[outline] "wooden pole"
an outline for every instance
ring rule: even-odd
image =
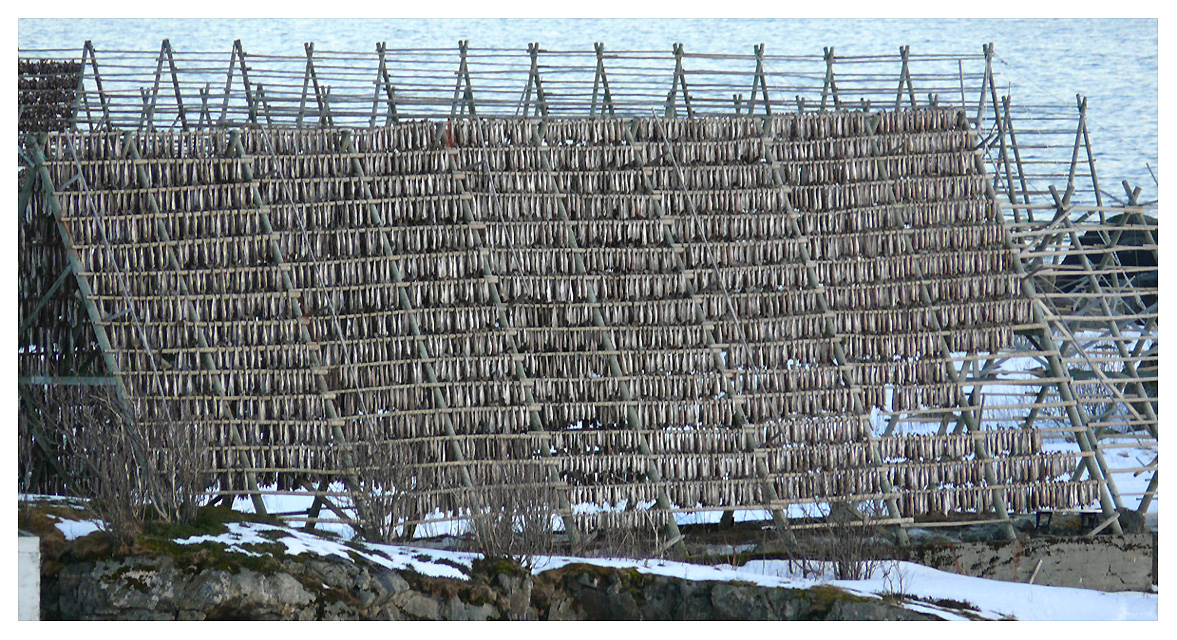
[[[764,43],[758,45],[754,45],[754,55],[756,60],[756,64],[752,86],[748,103],[748,115],[754,115],[758,89],[762,95],[765,111],[765,115],[771,115],[771,103],[767,91],[767,85],[763,61]],[[736,105],[736,112],[738,116],[741,111],[740,102],[737,98]]]
[[[232,81],[235,70],[235,66],[237,55],[237,46],[231,48],[231,54],[226,76],[226,80],[224,92],[222,98],[222,102],[220,114],[217,121],[217,128],[223,128],[228,124],[227,119],[227,114]]]
[[[899,111],[902,102],[905,84],[909,97],[911,109],[917,109],[918,107],[915,97],[910,74],[909,65],[909,56],[910,46],[900,46],[901,68],[899,81],[894,108]]]
[[[835,57],[834,56],[834,47],[823,47],[823,56],[826,66],[826,72],[823,84],[821,101],[819,111],[824,113],[827,106],[827,99],[831,97],[834,110],[842,109],[838,94],[835,77],[834,68]]]
[[[360,489],[361,485],[354,471],[356,467],[351,451],[352,447],[342,429],[345,419],[340,413],[334,399],[334,394],[324,374],[325,368],[323,364],[318,344],[310,334],[309,320],[293,302],[291,308],[298,321],[300,339],[307,349],[317,393],[323,398],[327,421],[333,439],[341,448],[341,456],[345,471],[345,482],[353,494]],[[253,171],[251,160],[246,154],[239,131],[233,130],[230,134],[228,153],[240,160],[243,180],[249,184],[252,204],[256,209],[262,233],[268,237],[268,246],[271,259],[280,271],[282,286],[289,293],[288,298],[293,301],[302,301],[302,293],[294,286],[289,270],[283,267],[286,261],[269,217],[269,206],[262,195]],[[362,501],[352,499],[361,523],[367,521],[370,515],[365,513]]]
[[[386,91],[386,108],[385,127],[399,120],[396,105],[395,88],[391,82],[387,67],[386,56],[386,42],[381,42],[376,44],[379,63],[374,89],[372,110],[370,119],[369,127],[375,127],[381,86]]]
[[[147,130],[150,131],[154,129],[154,112],[158,97],[163,66],[168,45],[166,38],[162,44],[157,58],[157,62],[153,77],[153,85],[150,94],[150,103],[145,107],[146,114]]]
[[[1008,135],[1010,139],[1010,146],[1012,150],[1019,181],[1021,188],[1023,204],[1029,204],[1029,191],[1019,147],[1010,114],[1010,98],[1007,96],[1002,98],[1004,130]],[[1032,209],[1026,207],[1026,215],[1029,222],[1034,222]]]
[[[458,42],[460,59],[459,66],[451,108],[450,120],[464,115],[468,107],[472,118],[476,115],[475,105],[468,65],[468,41],[464,40]]]
[[[86,54],[88,51],[88,57],[93,73],[92,77],[98,94],[99,100],[103,115],[102,122],[102,126],[107,127],[112,127],[112,124],[108,100],[102,86],[101,77],[96,57],[96,51],[90,40],[87,40],[84,45],[83,66],[84,73],[84,63],[86,59]]]
[[[1158,417],[1141,382],[1140,377],[1124,342],[1124,337],[1116,322],[1109,321],[1104,323],[1114,338],[1113,344],[1121,359],[1124,370],[1128,375],[1139,397],[1145,400],[1142,404],[1149,422],[1146,426],[1151,436],[1157,438]],[[1080,251],[1077,255],[1085,272],[1089,287],[1096,294],[1099,305],[1106,317],[1112,317],[1113,315],[1102,287],[1095,276],[1087,256]],[[1072,245],[1079,249],[1083,247],[1079,235],[1070,220],[1064,220],[1070,236]],[[1051,187],[1052,194],[1060,205],[1057,192]]]
[[[251,89],[246,62],[246,55],[244,51],[240,39],[234,41],[233,46],[239,66],[250,123],[257,124],[257,109]]]
[[[676,110],[676,104],[675,104],[677,93],[681,91],[688,118],[694,118],[695,115],[688,87],[683,61],[685,50],[682,43],[674,43],[673,48],[673,54],[675,58],[675,68],[671,91],[668,97],[668,111],[673,114]]]
[[[70,269],[75,276],[79,296],[92,328],[109,377],[113,379],[113,385],[119,409],[130,429],[136,429],[137,416],[131,396],[105,327],[102,315],[94,301],[94,293],[84,275],[85,271],[69,226],[64,219],[64,212],[56,195],[56,189],[45,163],[43,148],[47,140],[47,134],[39,133],[28,138],[28,151],[33,164],[32,170],[37,173],[46,203],[54,219]],[[140,446],[132,445],[132,451],[141,473],[147,476],[153,475],[146,453]],[[154,499],[153,506],[157,513],[164,515],[157,482],[149,481],[148,485]],[[151,351],[132,308],[131,312],[143,339],[145,347]]]
[[[975,128],[978,132],[984,130],[984,113],[986,100],[988,96],[987,89],[992,89],[992,61],[994,53],[993,43],[982,44],[983,53],[986,63],[981,85],[976,117]]]
[[[984,433],[983,426],[974,414],[964,407],[971,405],[964,395],[959,374],[953,362],[952,352],[944,338],[945,332],[936,315],[931,314],[931,327],[936,334],[937,344],[949,379],[953,385],[955,393],[955,401],[960,408],[961,426],[976,434]],[[1014,539],[1016,534],[1010,521],[1004,493],[995,486],[999,484],[991,455],[984,439],[979,437],[974,439],[974,446],[977,457],[981,462],[986,483],[993,487],[992,491],[993,503],[999,519],[1003,522],[1002,531],[1006,539]],[[922,304],[932,306],[932,300],[918,259],[912,262],[912,271],[914,278],[919,284],[919,297]],[[884,155],[877,138],[877,128],[880,117],[876,114],[867,123],[873,155],[877,157]],[[918,256],[912,244],[910,235],[902,234],[903,250],[909,255]],[[891,181],[887,164],[879,162],[878,168],[884,181]],[[894,192],[886,189],[886,200],[894,202]],[[991,192],[992,188],[991,180],[985,179]],[[910,221],[902,219],[903,224],[908,225]]]
[[[459,476],[462,487],[467,490],[473,503],[477,508],[476,486],[471,476],[449,411],[449,403],[440,385],[433,363],[435,359],[429,348],[428,341],[421,339],[423,335],[413,306],[404,287],[398,286],[398,302],[401,308],[408,313],[407,322],[410,333],[414,340],[423,376],[429,384],[435,407],[442,416],[442,423],[451,458],[459,464]],[[388,234],[388,222],[379,208],[374,206],[370,183],[355,152],[351,132],[345,129],[341,132],[340,145],[341,152],[350,158],[352,175],[358,179],[366,208],[380,230],[381,250],[389,265],[389,273],[394,284],[403,283],[404,279],[395,259],[397,255]]]
[[[596,56],[596,71],[594,77],[593,89],[589,117],[598,117],[597,110],[597,102],[599,93],[602,99],[600,116],[608,114],[611,118],[616,115],[604,62],[604,44],[600,42],[594,42],[594,49]]]
[[[168,39],[164,39],[163,43],[169,66],[172,83],[178,111],[178,117],[181,123],[181,130],[188,130],[187,116],[184,106],[178,78],[178,71],[175,64],[173,50]]]

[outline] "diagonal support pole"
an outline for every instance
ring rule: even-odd
[[[527,372],[517,341],[518,330],[512,327],[498,284],[498,278],[493,269],[486,250],[490,245],[486,224],[475,219],[470,201],[465,194],[473,194],[466,184],[467,174],[458,167],[456,159],[458,151],[455,147],[447,147],[447,162],[448,170],[456,185],[463,217],[474,241],[474,247],[478,250],[480,267],[484,280],[487,284],[490,301],[496,308],[497,327],[505,333],[513,364],[513,375],[520,386],[524,403],[527,408],[529,431],[547,436],[549,430],[544,426],[539,405],[535,401],[532,381]],[[580,547],[584,539],[575,523],[573,509],[567,493],[567,486],[557,491],[558,501],[558,512],[574,549]],[[564,484],[554,466],[547,465],[550,481],[557,486]],[[491,186],[491,198],[495,197],[489,164],[484,157],[481,163],[483,171]],[[539,452],[542,458],[549,459],[553,457],[546,436]]]
[[[1083,454],[1082,461],[1086,466],[1091,477],[1098,485],[1100,506],[1105,518],[1111,518],[1116,511],[1116,505],[1102,470],[1095,460],[1095,448],[1088,438],[1089,429],[1079,411],[1078,405],[1070,383],[1071,379],[1059,356],[1060,351],[1047,325],[1044,311],[1045,307],[1038,294],[1033,278],[1027,271],[1020,252],[1013,245],[1013,237],[1006,225],[1004,216],[995,216],[1002,229],[1003,243],[1012,256],[1012,265],[1019,279],[1022,295],[1035,302],[1031,307],[1034,323],[1040,326],[1039,338],[1047,353],[1047,367],[1064,405],[1069,420],[1075,430],[1076,439]],[[995,202],[997,198],[991,182],[986,180],[986,196]],[[978,154],[974,159],[977,171],[984,173],[985,165],[982,156]],[[1115,533],[1122,534],[1122,529],[1117,521],[1110,524]],[[969,129],[974,146],[979,136],[975,129]],[[967,118],[962,112],[960,116],[966,120],[961,124],[967,128]]]
[[[819,111],[824,113],[827,107],[827,102],[832,100],[833,110],[840,110],[842,107],[838,93],[835,76],[834,67],[835,60],[834,47],[823,47],[823,58],[825,62],[826,68]]]
[[[911,109],[918,109],[918,105],[915,96],[909,68],[909,61],[910,45],[900,46],[901,68],[894,108],[897,110],[901,108],[905,86],[908,94]]]
[[[28,148],[29,154],[33,162],[33,171],[37,173],[43,193],[60,235],[71,273],[75,275],[81,301],[93,328],[109,376],[116,379],[115,390],[122,410],[129,416],[134,415],[129,394],[123,379],[122,370],[114,356],[114,351],[102,320],[102,316],[93,300],[94,295],[87,280],[80,275],[84,272],[84,267],[77,252],[69,226],[63,219],[64,212],[57,198],[51,177],[45,163],[45,159],[42,149],[45,142],[45,134],[39,134]]]
[[[238,62],[246,103],[250,123],[257,124],[257,107],[251,88],[246,61],[246,56],[240,39],[234,41],[233,45],[235,56]]]
[[[460,61],[451,107],[450,120],[454,119],[465,115],[468,108],[470,117],[476,117],[476,112],[471,80],[468,65],[468,40],[463,40],[458,42]]]
[[[612,118],[616,116],[613,100],[604,63],[604,44],[600,42],[594,42],[594,48],[596,59],[596,68],[594,79],[592,97],[590,108],[590,117],[608,116]],[[600,114],[596,113],[599,94],[601,98],[601,109]]]
[[[23,334],[32,324],[41,310],[58,290],[67,280],[69,276],[73,274],[73,270],[72,265],[67,265],[60,275],[21,324],[18,329],[18,336]]]
[[[710,352],[713,365],[722,373],[725,393],[733,400],[733,414],[732,427],[742,433],[745,452],[753,456],[755,473],[762,484],[767,510],[771,513],[776,530],[788,543],[796,543],[787,516],[781,506],[781,499],[773,484],[765,456],[760,455],[764,446],[756,425],[752,424],[744,410],[744,400],[735,387],[733,380],[737,372],[721,353],[714,323],[709,321],[704,310],[704,301],[697,290],[693,278],[684,278],[685,292],[693,300],[694,320],[703,327],[704,343]],[[637,149],[637,165],[643,189],[650,197],[652,206],[662,224],[663,240],[675,249],[672,254],[676,271],[685,275],[688,271],[683,256],[682,245],[676,236],[647,171],[649,153],[645,143],[638,143],[634,137],[637,121],[623,129],[627,144]],[[752,361],[751,353],[727,291],[712,256],[712,265],[723,290],[728,311],[740,332],[744,348],[750,362]],[[685,198],[691,216],[698,231],[702,232],[692,200]],[[675,158],[669,143],[659,125],[658,130],[668,157]],[[675,162],[676,176],[686,195],[686,182],[681,170]]]
[[[637,441],[639,453],[644,456],[652,456],[652,450],[644,433],[644,422],[634,403],[635,397],[620,365],[615,342],[601,311],[594,287],[587,287],[587,300],[592,307],[593,324],[601,330],[600,349],[608,353],[608,362],[611,375],[618,378],[619,395],[625,404],[626,417],[630,428],[638,433]],[[652,458],[647,461],[646,474],[648,481],[657,487],[656,506],[667,513],[665,529],[667,540],[665,546],[678,556],[685,556],[685,543],[674,516],[674,507],[666,491],[661,472]],[[550,149],[546,144],[547,120],[541,120],[532,131],[532,141],[539,154],[542,169],[549,173],[553,171],[545,149]],[[575,233],[567,233],[566,238],[572,253],[575,274],[583,276],[588,273]],[[557,211],[560,219],[566,223],[571,221],[562,197],[557,201]]]
[[[385,126],[399,121],[397,112],[395,88],[391,82],[386,59],[386,42],[379,42],[376,46],[379,61],[373,96],[373,101],[369,127],[375,127],[381,90],[382,87],[386,95],[386,107]]]
[[[1009,137],[1010,143],[1022,196],[1022,203],[1026,205],[1030,204],[1029,191],[1025,170],[1010,113],[1010,99],[1007,95],[1002,100],[1002,117],[1005,132]],[[1033,209],[1027,207],[1025,211],[1028,222],[1034,222]],[[1011,183],[1012,192],[1012,178],[1007,175],[1007,183]]]
[[[70,227],[64,218],[64,211],[56,195],[56,190],[45,161],[44,148],[48,138],[47,134],[40,133],[29,138],[27,147],[32,161],[32,171],[37,174],[45,201],[58,229],[70,269],[75,276],[78,289],[77,294],[87,314],[108,374],[111,379],[119,409],[132,429],[136,429],[137,413],[107,332],[105,320],[94,301],[94,293],[84,276],[84,266],[78,254]],[[132,444],[132,451],[141,473],[148,476],[153,475],[146,451],[139,445]],[[160,506],[159,488],[157,482],[148,482],[149,490],[153,493],[155,509],[158,514],[165,515]],[[141,338],[150,355],[150,347],[133,310],[132,315],[139,330]],[[81,170],[75,155],[74,163],[80,175]],[[80,184],[86,189],[84,178]],[[72,143],[67,142],[72,153]]]
[[[164,39],[163,43],[169,67],[172,84],[178,112],[178,117],[181,123],[182,130],[188,130],[187,115],[183,103],[178,76],[178,71],[175,62],[173,50],[168,39]]]
[[[974,448],[977,458],[982,461],[982,469],[986,483],[992,487],[991,492],[994,507],[1001,522],[1001,529],[1006,539],[1012,540],[1017,536],[1009,519],[1008,507],[1002,490],[998,487],[999,483],[993,461],[983,435],[985,431],[979,417],[965,407],[972,405],[964,394],[959,373],[953,363],[952,353],[944,337],[945,332],[937,316],[931,313],[931,325],[937,337],[937,344],[949,379],[953,385],[955,393],[955,401],[960,410],[962,424],[974,437]],[[911,261],[914,280],[919,283],[919,297],[922,304],[929,307],[933,305],[919,259]],[[877,130],[880,116],[876,114],[867,121],[872,155],[877,158],[884,155],[878,141]],[[903,249],[908,255],[917,256],[909,234],[902,234]],[[892,180],[886,162],[878,162],[881,178],[888,183]],[[893,190],[887,188],[885,199],[893,204],[896,198]],[[900,218],[905,227],[911,226],[910,220]],[[986,179],[986,184],[992,189],[992,183]]]
[[[667,117],[677,117],[677,109],[676,104],[677,96],[680,92],[687,111],[687,118],[695,118],[683,62],[685,51],[683,43],[673,43],[673,54],[675,58],[675,68],[672,82],[672,86],[667,98],[666,113]]]
[[[214,391],[219,397],[221,410],[229,419],[231,440],[237,447],[243,447],[245,443],[238,425],[239,421],[228,400],[221,376],[214,374],[217,368],[211,355],[212,347],[204,334],[201,315],[191,298],[191,292],[182,267],[176,255],[161,209],[155,196],[132,132],[125,132],[122,141],[122,149],[128,150],[135,167],[136,179],[140,189],[145,190],[149,208],[154,215],[157,234],[164,245],[168,264],[176,274],[184,314],[191,323],[196,334],[199,348],[199,361],[208,374]],[[256,512],[261,516],[267,513],[264,501],[261,497],[254,472],[247,469],[244,474]],[[246,456],[249,466],[253,464],[243,452],[239,452],[238,457]]]
[[[754,45],[754,56],[756,60],[756,65],[754,73],[754,77],[747,108],[748,115],[754,115],[757,98],[758,88],[763,100],[765,115],[772,116],[771,103],[768,94],[766,76],[763,63],[763,57],[765,44]],[[738,116],[741,112],[741,109],[738,98],[737,100],[736,112]]]
[[[334,393],[328,383],[318,344],[310,333],[309,320],[302,309],[302,293],[294,285],[276,234],[269,216],[270,207],[263,196],[254,173],[251,160],[247,155],[238,130],[230,132],[228,154],[240,160],[243,180],[250,185],[251,203],[256,209],[262,233],[267,236],[271,258],[280,271],[282,284],[292,302],[292,309],[297,315],[300,341],[306,346],[317,391],[323,399],[327,420],[334,442],[340,446],[343,465],[346,470],[345,479],[349,489],[354,494],[361,486],[354,472],[356,466],[351,452],[352,446],[342,429],[345,420],[338,410],[334,398]],[[361,523],[368,521],[362,502],[352,498]]]
[[[389,263],[389,272],[393,283],[397,286],[399,307],[408,313],[407,324],[417,350],[422,375],[429,384],[436,409],[442,415],[442,425],[449,447],[449,453],[453,460],[459,464],[459,476],[462,487],[473,494],[476,487],[469,471],[465,455],[458,441],[458,436],[448,409],[449,403],[440,385],[433,363],[436,359],[430,350],[428,341],[421,339],[424,334],[420,328],[414,308],[405,287],[400,285],[405,281],[396,261],[397,255],[388,233],[388,221],[380,208],[373,204],[374,199],[369,181],[357,156],[350,131],[345,129],[341,133],[340,149],[342,153],[350,157],[351,174],[358,179],[363,200],[371,218],[380,229],[381,251]]]
[[[531,97],[533,89],[535,94],[535,115],[541,117],[547,117],[549,113],[546,97],[543,87],[538,63],[539,43],[528,43],[528,53],[531,60],[528,79],[524,94],[524,100],[522,106],[522,117],[528,118],[531,104]]]
[[[984,121],[986,101],[995,90],[993,79],[992,62],[994,55],[994,50],[993,43],[982,44],[984,58],[986,63],[980,89],[975,126],[976,131],[985,131]],[[996,103],[992,106],[996,109]]]
[[[226,74],[226,81],[222,99],[220,112],[216,126],[219,129],[224,128],[229,125],[228,116],[229,102],[233,78],[235,74],[238,50],[236,42],[232,48],[230,58]]]
[[[87,123],[91,130],[95,129],[90,111],[89,100],[85,97],[89,94],[85,89],[86,66],[88,61],[92,72],[92,80],[95,86],[102,113],[102,117],[99,124],[99,128],[108,128],[112,126],[111,121],[109,103],[105,92],[102,86],[102,81],[96,57],[95,49],[91,41],[87,40],[84,44],[81,62],[81,73],[79,78],[78,95],[86,101]],[[78,110],[76,102],[72,110],[75,127]]]
[[[865,396],[858,385],[849,359],[845,351],[834,320],[834,316],[810,253],[807,240],[798,222],[800,217],[787,195],[783,198],[789,233],[794,237],[800,239],[799,250],[806,275],[806,284],[809,289],[820,293],[816,298],[818,309],[824,319],[824,334],[831,339],[833,358],[845,383],[851,392],[853,414],[865,418],[871,414],[866,407]],[[870,464],[877,468],[880,485],[885,495],[884,504],[890,518],[898,520],[903,516],[895,497],[897,493],[890,481],[878,444],[878,439],[870,428],[865,428],[865,433]],[[763,159],[772,167],[774,184],[780,189],[788,189],[780,163],[777,158],[773,144],[775,139],[774,120],[765,116],[760,125]],[[897,530],[897,541],[902,545],[909,544],[909,539],[905,530],[901,526]],[[832,61],[832,48],[827,54]]]

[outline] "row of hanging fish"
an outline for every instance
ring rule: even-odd
[[[198,240],[172,240],[167,242],[144,239],[114,246],[109,250],[102,244],[80,246],[81,250],[94,249],[87,252],[93,272],[101,272],[117,269],[125,273],[131,273],[174,269],[171,260],[174,255],[180,269],[187,271],[214,270],[229,268],[242,269],[255,269],[269,264],[273,256],[273,248],[268,237],[262,236],[249,236],[237,238],[205,238]]]
[[[118,214],[107,211],[99,215],[104,233],[99,233],[97,237],[104,235],[112,242],[126,241],[130,238],[148,239],[158,237],[160,228],[165,229],[170,239],[199,241],[208,238],[246,237],[263,233],[257,209],[234,210],[230,209],[196,211],[168,210],[158,214],[147,214],[148,207],[143,206],[138,214],[125,211]],[[83,211],[76,221],[83,224],[93,224],[93,215]],[[95,237],[88,228],[79,232],[79,240],[94,241]],[[124,229],[131,226],[137,227],[133,232]]]
[[[160,187],[149,190],[139,189],[94,190],[61,192],[58,197],[68,219],[104,220],[110,215],[115,222],[120,216],[133,215],[156,217],[150,210],[147,197],[154,198],[162,212],[195,211],[232,211],[245,214],[255,210],[250,183],[230,183],[226,184],[206,184],[176,187]],[[115,226],[108,223],[112,234]]]
[[[920,334],[943,329],[982,330],[988,325],[1011,323],[1024,324],[1030,322],[1030,301],[1023,299],[977,301],[966,304],[945,304],[903,309],[863,309],[842,311],[833,315],[837,332],[842,335],[879,334]]]
[[[669,454],[686,453],[738,455],[744,453],[745,437],[741,431],[729,428],[695,427],[688,429],[674,429],[667,427],[650,428],[643,432],[632,429],[603,429],[594,423],[587,427],[582,423],[572,428],[553,430],[550,434],[550,446],[557,452],[556,456],[571,456],[633,452],[639,450],[639,440],[643,440],[653,454]]]
[[[115,159],[128,157],[131,144],[138,150],[141,156],[146,159],[167,158],[202,158],[224,156],[231,151],[228,147],[229,133],[224,131],[185,131],[170,129],[166,131],[148,132],[130,132],[113,130],[82,132],[68,132],[49,135],[44,148],[47,157],[72,160],[75,156],[79,159]]]
[[[869,121],[877,117],[875,134],[880,135],[899,133],[918,133],[928,131],[949,131],[959,128],[958,111],[952,108],[878,112],[873,114],[850,111],[830,113],[774,114],[769,121],[770,130],[775,136],[787,139],[818,139],[852,137],[870,135]]]
[[[246,429],[246,443],[256,440],[248,430],[266,428],[268,423],[275,422],[294,429],[293,434],[317,431],[326,419],[323,399],[315,394],[286,395],[242,396],[225,397],[207,390],[206,394],[196,393],[191,396],[173,395],[164,400],[180,409],[169,413],[174,420],[178,416],[190,415],[189,419],[207,424],[217,424]],[[310,442],[306,439],[280,442],[285,446],[297,446]],[[148,381],[143,381],[142,397],[148,398],[153,389],[147,387]],[[234,445],[230,437],[217,441],[226,446]],[[234,410],[231,414],[224,412],[227,407]],[[322,441],[329,442],[329,437]]]
[[[878,203],[870,206],[850,207],[837,211],[825,212],[813,212],[801,211],[797,212],[798,224],[804,235],[818,236],[828,234],[873,232],[890,233],[901,230],[909,232],[934,227],[965,227],[975,225],[996,225],[997,210],[991,201],[979,199],[944,202]]]
[[[834,234],[814,234],[810,236],[811,254],[829,259],[848,258],[864,258],[871,259],[882,256],[895,256],[909,254],[913,251],[918,253],[966,250],[1000,246],[1003,240],[1001,227],[997,225],[980,225],[970,226],[961,225],[949,227],[911,229],[905,232],[880,231]]]
[[[827,212],[899,202],[936,202],[958,200],[982,199],[985,195],[986,179],[982,176],[951,176],[947,177],[906,178],[844,185],[794,187],[787,195],[794,209],[812,212]],[[777,209],[783,208],[783,204],[754,200],[755,210]],[[728,209],[738,209],[730,205]]]
[[[809,443],[802,446],[791,446],[766,448],[764,455],[771,473],[791,473],[822,469],[830,471],[844,470],[849,471],[872,465],[867,443],[863,442],[837,444]]]
[[[977,274],[1007,274],[1007,255],[995,250],[978,250],[974,251],[943,252],[931,254],[884,257],[868,260],[817,261],[812,265],[818,277],[818,281],[827,285],[837,285],[848,283],[916,280],[918,275],[923,278],[935,278]]]
[[[398,339],[411,340],[411,326],[414,322],[423,334],[440,335],[464,335],[494,327],[499,318],[495,307],[482,306],[439,309],[423,312],[417,309],[407,311],[400,308],[387,308],[377,312],[352,314],[338,319],[344,329],[344,335],[352,339],[361,339],[394,341]],[[328,308],[321,314],[321,321],[334,323],[335,318]]]
[[[971,157],[972,151],[969,134],[963,131],[937,131],[922,133],[902,133],[892,136],[873,136],[867,135],[839,138],[824,138],[805,142],[771,140],[771,150],[778,161],[818,161],[845,158],[879,158],[905,157],[916,155],[955,154],[962,157]],[[960,165],[965,172],[970,165]]]
[[[316,129],[278,128],[269,128],[262,130],[249,129],[240,132],[240,143],[248,156],[263,156],[303,154],[307,155],[337,153],[341,152],[341,134],[339,130],[323,128]],[[414,125],[404,124],[398,126],[409,127]],[[424,123],[415,123],[418,127]]]
[[[124,291],[133,298],[143,298],[170,297],[159,292],[177,292],[173,295],[189,299],[199,304],[201,300],[208,304],[210,298],[221,295],[254,297],[263,298],[269,295],[278,295],[282,287],[281,273],[277,269],[257,268],[235,269],[214,268],[191,268],[180,270],[170,268],[165,261],[160,270],[139,269],[136,277],[128,277],[117,272],[98,272],[90,274],[92,289],[100,296],[108,294],[121,295]],[[247,304],[251,302],[238,300],[238,305]],[[185,288],[188,292],[187,296],[179,295]],[[235,318],[246,313],[229,315]]]
[[[1083,508],[1098,500],[1098,485],[1092,481],[1079,482],[1068,482],[1006,485],[1001,491],[1010,510],[1023,513],[1041,510],[1062,510]],[[993,489],[986,487],[937,487],[923,491],[909,491],[899,492],[902,498],[900,502],[901,511],[906,518],[921,515],[945,515],[953,511],[982,512],[992,509],[994,504]]]
[[[1020,291],[1016,276],[991,274],[984,276],[962,276],[954,278],[929,278],[924,280],[888,283],[876,283],[872,285],[830,286],[825,288],[826,300],[832,308],[842,310],[901,307],[923,304],[950,303],[966,303],[985,300],[1007,300],[1016,296]],[[929,300],[924,301],[922,296],[925,292]]]
[[[796,158],[781,162],[782,177],[788,185],[807,186],[875,181],[901,177],[910,178],[930,176],[961,176],[971,174],[975,169],[973,157],[958,152],[891,156],[876,158],[852,156],[848,159],[828,160],[816,160]]]
[[[50,170],[54,185],[62,185],[78,175],[88,190],[102,191],[124,189],[177,187],[239,182],[244,179],[242,160],[235,158],[179,158],[166,156],[161,158],[135,160],[129,157],[91,160],[62,159],[46,165]]]
[[[545,139],[597,143],[622,141],[628,129],[640,140],[668,138],[678,142],[755,137],[762,135],[763,118],[721,117],[691,119],[669,118],[605,118],[589,120],[550,121],[542,125]],[[423,149],[435,145],[440,135],[448,136],[458,146],[524,144],[539,132],[539,123],[513,119],[460,119],[446,125],[427,121],[406,122],[352,134],[353,143],[358,152],[383,152],[395,149]],[[777,114],[768,119],[768,134],[781,139],[822,139],[871,135],[866,122],[876,114],[839,112],[827,114]],[[282,152],[293,149],[322,152],[340,147],[339,132],[328,129],[244,131],[240,140],[247,153],[256,154],[269,150]],[[180,132],[137,133],[135,141],[145,155],[199,153],[225,146],[229,134],[214,131]],[[922,109],[880,113],[876,134],[915,133],[926,131],[950,131],[959,127],[955,110]],[[89,156],[121,150],[123,138],[119,132],[71,134],[69,138],[80,154]],[[49,150],[60,154],[63,135],[50,136]]]

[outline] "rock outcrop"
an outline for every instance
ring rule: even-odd
[[[747,583],[694,581],[642,573],[635,570],[575,564],[534,575],[513,562],[498,560],[475,560],[467,579],[431,577],[407,570],[393,570],[357,559],[311,556],[251,558],[237,566],[229,554],[195,554],[182,558],[156,553],[62,562],[43,580],[42,615],[48,619],[103,620],[533,620],[808,620],[839,619],[902,620],[937,619],[879,599],[858,597],[840,589],[826,586],[807,589],[770,588]]]

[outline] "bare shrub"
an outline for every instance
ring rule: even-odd
[[[883,590],[881,595],[895,602],[904,602],[908,597],[908,587],[909,579],[908,572],[903,567],[900,561],[893,559],[882,562],[880,567],[883,584]]]
[[[870,577],[882,562],[878,547],[883,537],[881,528],[876,522],[886,512],[881,502],[868,500],[857,505],[845,502],[833,502],[813,507],[817,513],[813,519],[817,526],[798,534],[790,564],[795,566],[805,576],[819,576],[824,574],[827,566],[831,568],[834,578],[842,580],[858,580]]]
[[[413,531],[412,521],[417,513],[413,492],[418,482],[413,471],[413,458],[406,446],[393,442],[385,442],[371,428],[363,430],[360,441],[348,449],[357,489],[354,493],[357,520],[364,538],[381,542],[393,542],[400,538],[411,538]]]
[[[144,403],[138,403],[135,423],[125,425],[126,433],[138,434],[143,445],[135,444],[136,448],[141,445],[147,453],[147,480],[150,485],[149,492],[156,515],[165,522],[189,523],[194,520],[200,507],[208,502],[208,490],[213,483],[212,456],[208,426],[181,408],[178,415],[151,415]]]
[[[546,468],[537,461],[512,461],[503,462],[498,468],[497,482],[470,492],[471,503],[469,524],[475,550],[487,558],[507,558],[529,568],[533,566],[535,555],[552,555],[556,549],[556,538],[553,527],[556,499],[553,488],[548,482]]]
[[[18,490],[23,493],[59,493],[58,485],[61,479],[52,471],[60,465],[55,443],[49,434],[42,427],[37,408],[45,403],[39,399],[40,392],[26,393],[22,386],[18,402],[17,426],[18,430],[17,452],[18,466]]]
[[[664,539],[659,524],[647,511],[641,514],[646,517],[647,521],[637,526],[630,526],[620,523],[609,523],[606,519],[591,535],[592,550],[585,555],[600,557],[617,557],[635,559],[647,559],[657,557],[664,553]]]
[[[885,511],[882,504],[876,501],[868,501],[856,506],[849,503],[834,503],[830,508],[826,518],[828,529],[832,537],[828,558],[833,564],[836,578],[846,580],[859,580],[869,577],[880,564],[880,559],[877,552],[877,545],[881,531],[875,522]]]
[[[129,542],[141,529],[146,517],[152,517],[165,523],[193,521],[211,480],[208,446],[193,421],[185,419],[175,421],[147,418],[142,408],[130,407],[131,415],[120,406],[111,387],[58,386],[22,395],[26,405],[26,420],[38,422],[38,437],[51,437],[60,443],[62,454],[57,463],[61,484],[68,493],[88,499],[91,512],[103,521],[105,528],[121,542]]]

